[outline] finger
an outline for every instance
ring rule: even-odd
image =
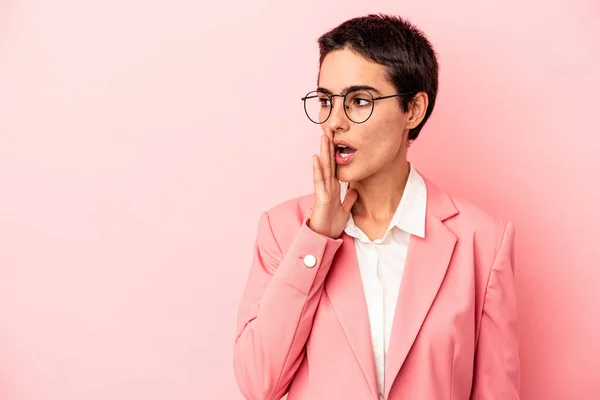
[[[321,168],[321,164],[319,158],[319,156],[315,155],[313,155],[313,177],[314,187],[315,193],[323,193],[324,191],[324,187],[323,176]]]
[[[331,169],[330,173],[332,178],[336,178],[336,168],[337,166],[335,160],[335,147],[332,138],[329,138],[330,150],[330,161]]]
[[[324,182],[326,189],[331,177],[330,155],[329,144],[329,140],[327,136],[323,134],[321,144],[321,152],[320,159],[322,167],[322,173]]]
[[[328,157],[330,161],[330,175],[333,179],[335,176],[336,165],[335,160],[335,147],[333,142],[333,138],[332,134],[325,133],[325,135],[328,140],[327,139],[328,145]]]
[[[347,191],[342,204],[342,208],[346,213],[350,213],[358,197],[358,192],[353,188],[352,188]]]

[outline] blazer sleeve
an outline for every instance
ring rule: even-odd
[[[514,266],[514,225],[509,221],[505,227],[501,242],[490,272],[485,295],[475,356],[473,389],[470,400],[518,400],[520,387],[520,365],[518,351],[517,324],[517,305]]]
[[[342,239],[331,239],[313,231],[307,226],[308,219],[304,220],[286,251],[282,250],[272,229],[268,213],[263,213],[260,218],[253,260],[238,311],[237,332],[234,348],[234,367],[237,383],[246,399],[263,400],[280,399],[287,393],[289,386],[304,356],[304,348],[311,329],[315,313],[322,294],[324,281],[335,254],[342,243]]]

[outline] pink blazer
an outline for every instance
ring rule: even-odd
[[[241,391],[247,399],[263,400],[280,399],[288,392],[288,400],[376,400],[382,398],[392,400],[513,400],[519,398],[520,371],[518,354],[516,301],[513,259],[514,228],[512,223],[496,220],[469,202],[453,198],[425,178],[427,190],[427,204],[425,239],[411,236],[393,324],[385,375],[385,396],[378,397],[367,309],[352,238],[344,234],[336,240],[316,234],[306,224],[315,195],[297,198],[279,205],[261,215],[252,265],[239,308],[234,354],[235,375]]]

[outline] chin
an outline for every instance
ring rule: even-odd
[[[350,165],[344,166],[339,166],[338,164],[336,174],[337,179],[343,182],[355,182],[361,180],[363,177],[357,169]]]

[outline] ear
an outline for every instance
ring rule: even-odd
[[[427,93],[423,92],[418,92],[409,103],[407,112],[408,114],[408,118],[406,122],[406,129],[412,129],[416,127],[421,123],[425,116],[427,110],[428,104],[428,97]]]

